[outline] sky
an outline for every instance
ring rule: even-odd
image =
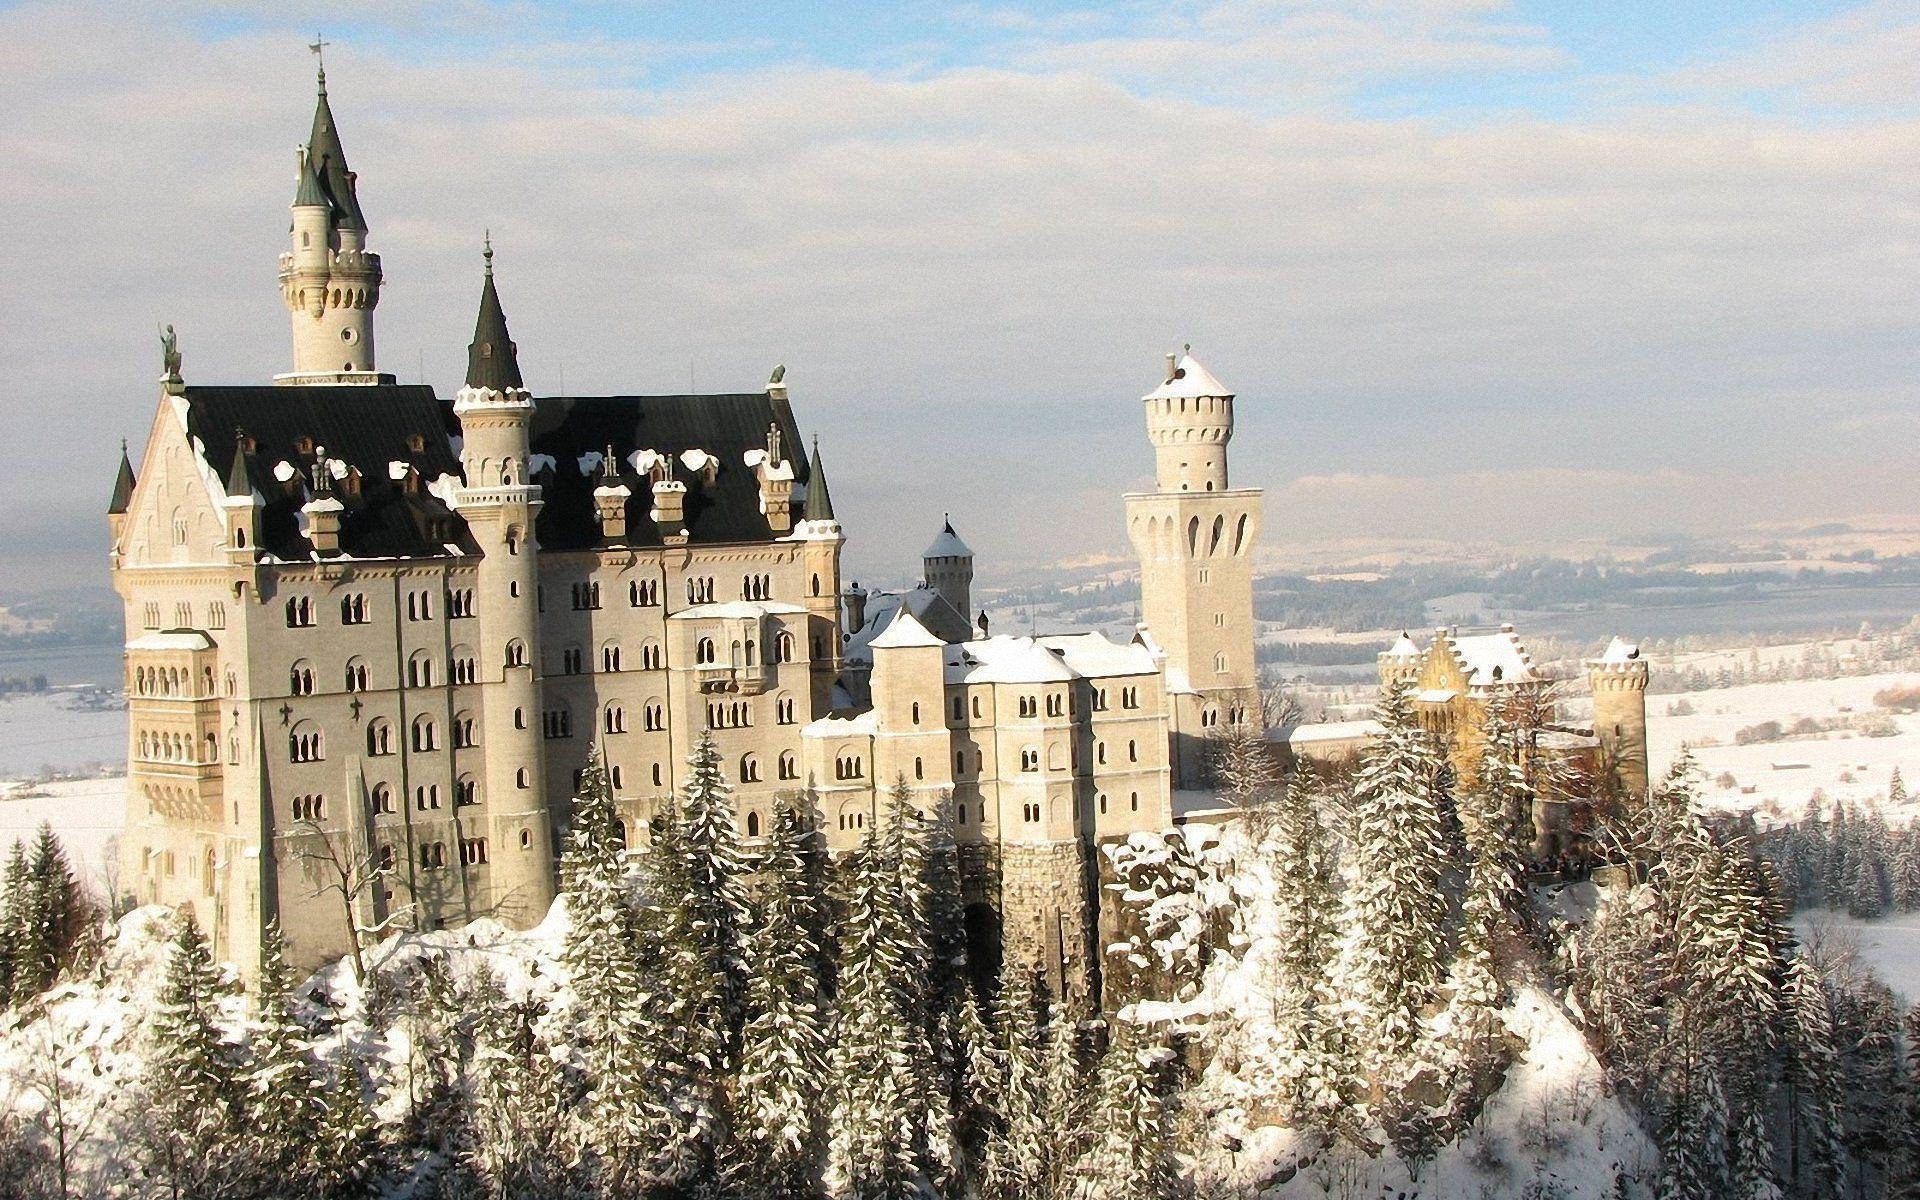
[[[1151,481],[1139,400],[1182,344],[1238,392],[1233,482],[1269,488],[1265,537],[1621,538],[1920,508],[1920,4],[1426,0],[1144,0],[1113,5],[439,2],[119,2],[0,5],[0,281],[7,469],[0,472],[0,583],[104,580],[105,508],[122,436],[139,448],[156,413],[159,323],[177,326],[189,383],[256,383],[288,368],[290,334],[274,278],[313,100],[313,38],[325,37],[330,97],[387,278],[376,320],[381,369],[449,391],[459,385],[479,291],[481,231],[491,229],[506,314],[536,394],[753,389],[783,362],[801,423],[828,457],[853,578],[904,582],[945,512],[993,570],[1125,551],[1119,494]]]

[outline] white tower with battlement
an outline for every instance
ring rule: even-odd
[[[1141,563],[1142,616],[1146,634],[1165,658],[1175,787],[1204,787],[1207,773],[1207,741],[1238,722],[1259,721],[1252,599],[1252,554],[1261,519],[1261,490],[1230,487],[1226,447],[1233,433],[1234,394],[1193,357],[1168,354],[1164,381],[1143,398],[1148,433],[1155,452],[1156,490],[1125,497],[1129,536]]]

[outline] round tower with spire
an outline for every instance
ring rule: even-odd
[[[1592,695],[1594,730],[1601,747],[1604,762],[1623,791],[1631,795],[1643,795],[1649,787],[1646,694],[1649,681],[1649,666],[1637,646],[1615,636],[1601,656],[1584,663]]]
[[[349,169],[330,108],[323,65],[319,68],[316,107],[309,140],[296,150],[296,193],[292,203],[291,248],[280,256],[279,279],[293,326],[293,371],[275,378],[285,384],[391,382],[377,373],[373,319],[382,280],[380,257],[366,249],[368,227],[358,199],[356,175]]]
[[[793,536],[804,544],[803,555],[808,576],[805,604],[811,616],[810,625],[811,656],[817,664],[830,664],[831,670],[815,672],[815,712],[825,713],[828,690],[841,662],[842,645],[839,608],[841,597],[840,558],[845,539],[843,529],[835,516],[822,456],[816,437],[810,457],[802,520],[795,527]]]
[[[491,909],[502,919],[521,926],[539,921],[554,897],[551,815],[545,797],[544,743],[540,735],[538,616],[538,550],[533,528],[542,504],[542,489],[529,476],[530,428],[535,403],[525,388],[495,284],[490,238],[484,249],[485,277],[465,384],[456,395],[454,413],[461,423],[463,484],[455,491],[453,505],[465,520],[480,552],[474,599],[480,632],[479,669],[483,687],[484,805],[490,843]]]
[[[970,589],[974,574],[972,550],[956,533],[948,515],[941,531],[923,554],[923,572],[926,585],[936,591],[970,624],[974,621],[970,598]]]

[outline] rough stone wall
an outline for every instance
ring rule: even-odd
[[[1049,988],[1077,1008],[1090,1008],[1099,998],[1098,968],[1093,956],[1094,900],[1090,879],[1092,865],[1082,842],[1075,840],[1031,845],[1010,844],[1001,846],[999,868],[999,910],[1004,964],[1034,968]]]

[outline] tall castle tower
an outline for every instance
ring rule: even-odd
[[[380,257],[366,249],[367,225],[357,197],[357,178],[347,165],[328,100],[325,73],[321,66],[313,126],[307,144],[297,151],[297,187],[292,205],[291,248],[279,257],[279,279],[293,329],[293,370],[275,378],[281,384],[392,382],[377,374],[373,322],[382,277]]]
[[[1258,721],[1257,673],[1254,661],[1251,556],[1261,517],[1261,490],[1230,488],[1226,452],[1233,429],[1233,393],[1191,356],[1168,355],[1163,384],[1143,397],[1149,438],[1156,452],[1156,490],[1125,497],[1129,535],[1141,562],[1142,615],[1146,631],[1165,657],[1175,787],[1203,787],[1207,765],[1204,740],[1232,722]]]
[[[555,888],[549,814],[542,798],[545,777],[538,670],[538,552],[533,523],[542,506],[542,488],[529,480],[530,426],[535,406],[522,378],[495,285],[490,241],[485,249],[485,277],[465,386],[457,393],[454,408],[462,427],[461,460],[466,483],[455,490],[453,506],[464,518],[480,550],[475,601],[480,630],[478,667],[482,681],[498,685],[484,689],[483,736],[489,838],[493,846],[491,911],[512,924],[536,922],[551,904]]]
[[[1623,790],[1632,795],[1644,795],[1649,785],[1646,694],[1650,670],[1638,647],[1615,636],[1601,656],[1584,663],[1592,693],[1594,730],[1602,749],[1603,758]]]

